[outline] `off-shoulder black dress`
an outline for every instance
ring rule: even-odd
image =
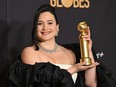
[[[76,80],[76,83],[74,83],[70,73],[63,69],[59,69],[61,68],[57,66],[50,63],[51,62],[43,63],[37,63],[34,65],[25,64],[21,61],[21,57],[19,56],[17,60],[10,66],[8,73],[8,87],[86,87],[85,83],[84,82],[84,71],[80,72],[78,72],[78,76]],[[99,61],[96,57],[96,55],[94,50],[93,48],[93,53],[95,60],[96,61],[100,62],[100,63],[99,67],[98,65],[96,70],[97,74],[98,86],[96,87],[116,87],[116,82],[112,79],[111,75],[111,71]],[[72,50],[74,53],[76,57],[77,61],[79,61],[80,55],[80,49],[79,44],[66,44],[62,46]]]

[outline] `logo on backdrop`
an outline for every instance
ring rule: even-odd
[[[77,8],[89,8],[90,6],[90,0],[50,0],[50,5],[54,7],[56,7],[63,8],[61,7],[70,8],[70,7]]]
[[[100,58],[104,56],[104,53],[103,52],[99,52],[97,53],[96,54],[97,58]]]

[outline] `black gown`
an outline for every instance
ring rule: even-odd
[[[21,61],[21,57],[19,56],[17,60],[10,66],[7,77],[8,85],[8,87],[87,87],[84,82],[85,82],[84,73],[84,71],[78,72],[78,76],[76,80],[76,83],[74,83],[70,73],[67,70],[61,69],[57,66],[50,63],[51,62],[43,63],[37,63],[34,65],[25,64]],[[97,79],[98,83],[97,87],[116,87],[116,83],[112,77],[111,76],[111,71],[102,63],[96,58],[96,55],[94,49],[92,49],[95,60],[96,61],[100,63],[100,65],[98,65],[96,69],[97,75]],[[63,46],[73,51],[75,55],[78,62],[79,62],[80,59],[79,59],[81,55],[80,54],[80,49],[79,44],[65,44]]]

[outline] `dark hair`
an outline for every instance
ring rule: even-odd
[[[58,20],[55,12],[55,8],[49,5],[50,4],[45,4],[41,6],[37,9],[37,10],[35,14],[33,26],[32,35],[32,40],[35,45],[37,49],[36,50],[40,49],[39,48],[37,45],[37,44],[39,41],[39,39],[37,37],[37,28],[38,18],[40,15],[42,13],[47,11],[54,15],[56,22],[56,24],[58,24]]]

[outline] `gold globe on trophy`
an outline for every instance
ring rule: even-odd
[[[88,43],[85,39],[84,41],[84,37],[83,39],[82,36],[86,35],[86,32],[88,28],[88,26],[84,20],[84,22],[80,22],[77,27],[79,32],[80,32],[80,45],[81,57],[80,62],[82,62],[86,61],[86,64],[84,65],[88,65],[87,66],[92,64],[91,57],[90,59],[89,54]]]

